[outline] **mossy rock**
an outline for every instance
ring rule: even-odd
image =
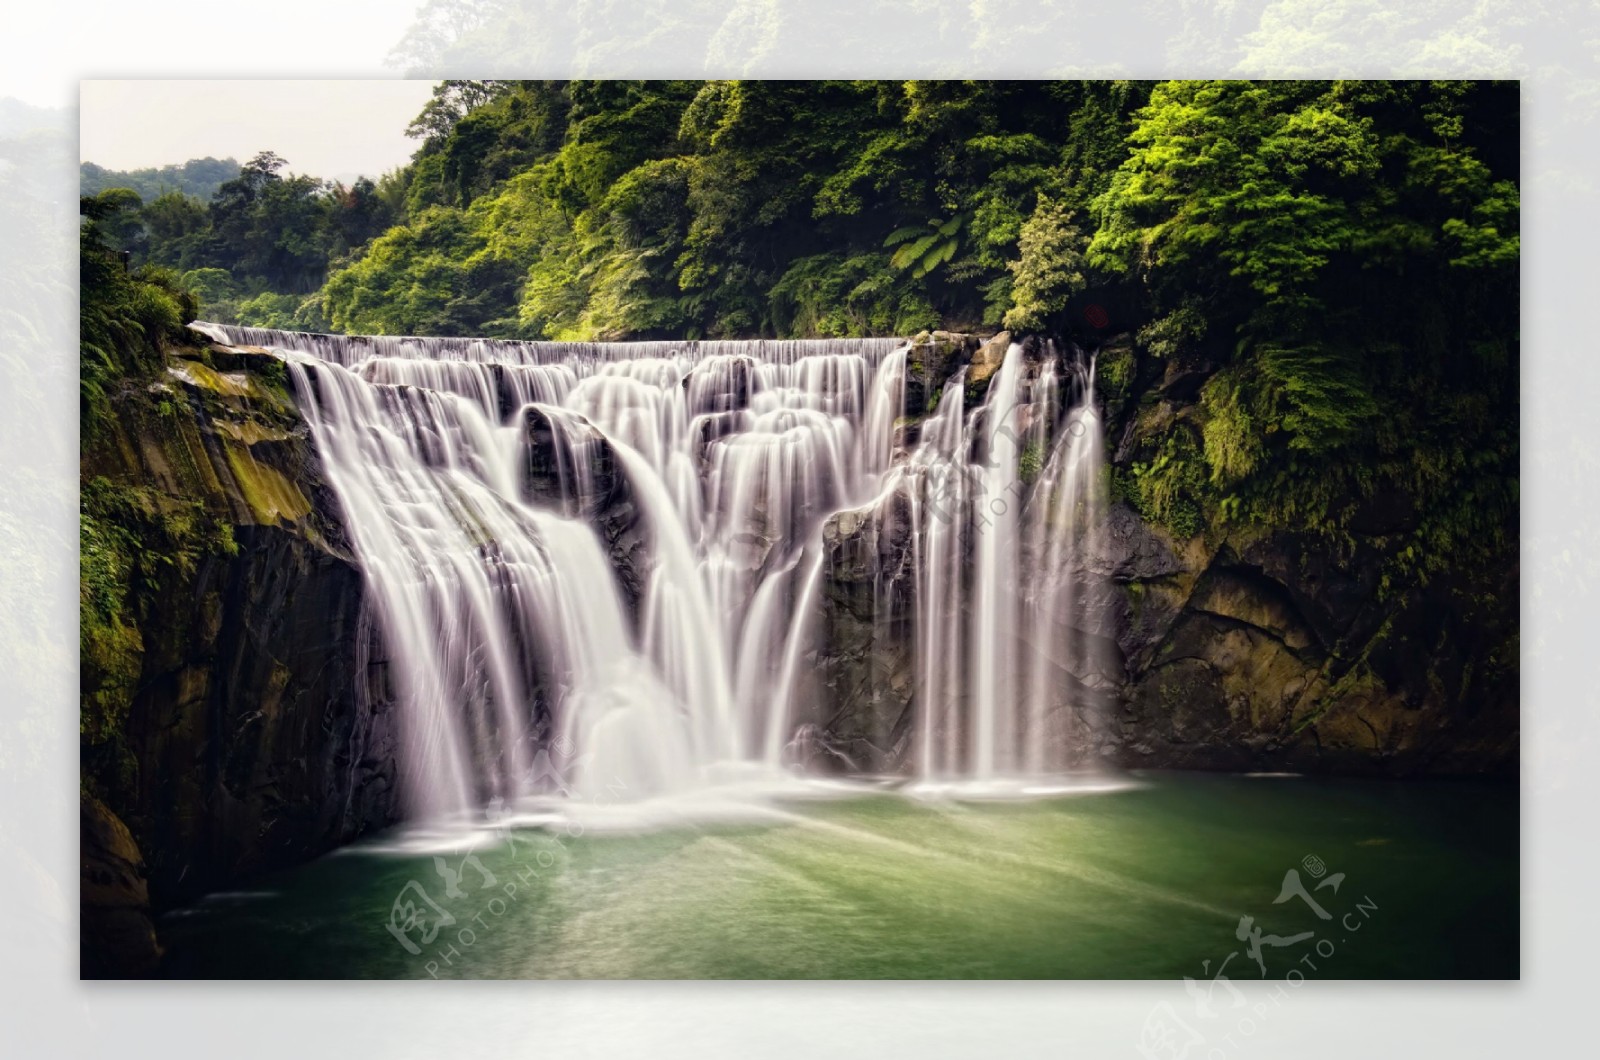
[[[254,459],[248,445],[226,444],[223,450],[239,496],[249,508],[255,522],[266,525],[300,521],[312,512],[312,504],[300,487],[277,469]]]
[[[977,337],[964,333],[941,331],[923,331],[914,336],[907,352],[905,391],[905,408],[908,415],[918,416],[934,412],[946,384],[957,369],[967,362],[980,343]]]

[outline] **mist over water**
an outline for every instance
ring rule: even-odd
[[[806,677],[819,649],[817,615],[829,570],[822,527],[836,512],[881,529],[902,519],[911,559],[881,578],[909,577],[914,631],[916,721],[903,757],[919,792],[972,784],[985,791],[1036,791],[1045,778],[1084,765],[1083,729],[1098,693],[1076,675],[1100,672],[1080,623],[1103,506],[1104,464],[1091,361],[1076,353],[1012,345],[985,384],[957,365],[928,415],[906,406],[909,343],[897,339],[595,343],[327,336],[200,324],[216,341],[269,348],[284,358],[342,513],[386,644],[388,678],[401,711],[405,792],[413,818],[440,818],[531,799],[656,801],[789,783],[815,769],[798,734],[829,712]]]

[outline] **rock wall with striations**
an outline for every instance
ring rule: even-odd
[[[283,364],[265,352],[217,347],[187,347],[169,351],[163,377],[126,384],[82,446],[86,571],[116,575],[104,591],[118,602],[103,615],[85,603],[81,663],[85,974],[115,975],[146,970],[151,960],[128,940],[146,938],[127,923],[269,870],[304,861],[397,817],[395,738],[382,645],[366,608],[362,577],[345,543],[340,514],[286,382]],[[106,864],[117,865],[126,887],[106,886]],[[147,910],[134,900],[148,890]]]

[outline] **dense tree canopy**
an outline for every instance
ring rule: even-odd
[[[1154,516],[1185,525],[1206,514],[1270,525],[1310,524],[1337,536],[1357,527],[1415,526],[1417,542],[1399,564],[1416,574],[1501,553],[1516,504],[1518,186],[1517,181],[1517,93],[1514,85],[1412,82],[1176,82],[1157,86],[1128,139],[1129,153],[1092,207],[1097,227],[1087,252],[1090,264],[1137,280],[1152,319],[1141,336],[1152,353],[1204,350],[1211,368],[1195,415],[1167,433],[1164,449],[1139,466],[1135,492]]]
[[[172,269],[149,265],[130,270],[121,253],[109,245],[108,235],[126,228],[130,207],[137,204],[137,195],[123,189],[113,189],[80,199],[80,411],[86,434],[90,433],[114,381],[151,374],[159,368],[159,356],[164,344],[183,335],[184,325],[196,318],[197,306],[193,293],[183,286]]]
[[[100,221],[100,235],[111,249],[127,252],[132,263],[158,265],[179,272],[182,283],[199,297],[211,319],[276,327],[327,328],[319,293],[331,264],[371,241],[399,217],[398,179],[391,177],[386,188],[364,177],[348,186],[286,172],[287,162],[268,150],[244,165],[207,159],[156,170],[115,173],[85,162],[82,177],[84,194],[119,205]]]
[[[998,324],[1009,308],[1021,228],[1047,198],[1047,212],[1083,208],[1105,185],[1147,86],[1126,82],[444,82],[411,130],[423,143],[406,176],[407,221],[329,282],[326,307],[335,326],[350,330],[469,332],[549,337],[905,332],[936,324]]]

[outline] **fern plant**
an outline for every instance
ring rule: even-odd
[[[884,247],[899,246],[890,259],[891,267],[903,271],[909,269],[914,279],[921,279],[954,258],[960,246],[962,231],[969,219],[967,214],[958,214],[944,221],[932,220],[925,225],[904,227],[893,232],[885,239]]]

